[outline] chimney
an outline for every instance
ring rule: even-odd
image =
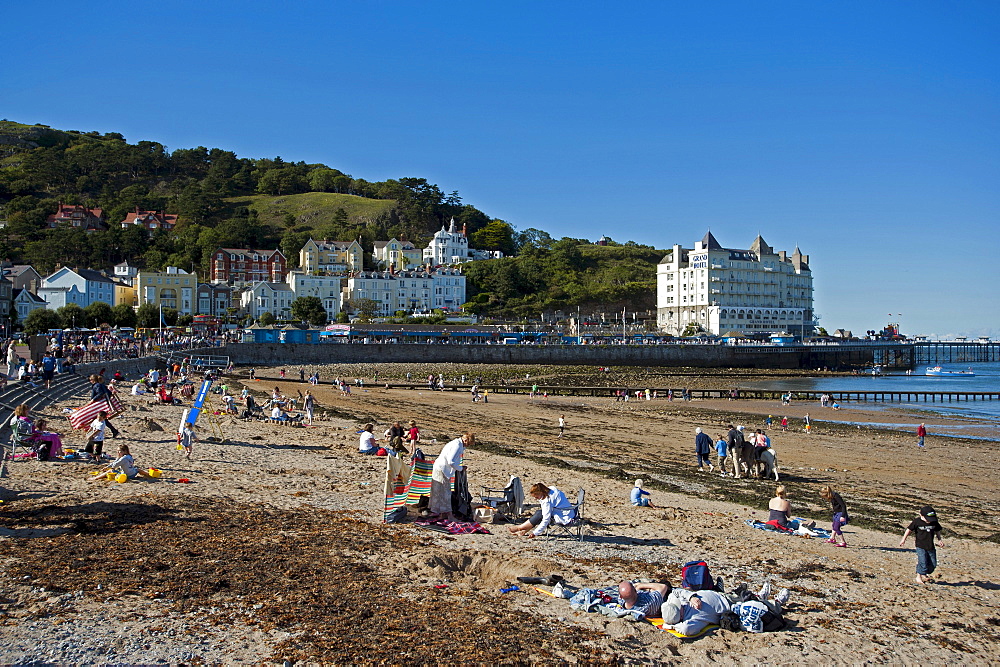
[[[465,223],[463,223],[462,230],[462,235],[463,237],[467,237],[467,224]]]

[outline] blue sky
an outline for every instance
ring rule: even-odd
[[[906,333],[1000,335],[1000,187],[1000,4],[993,2],[690,3],[658,2],[326,2],[295,3],[123,2],[8,4],[0,71],[0,117],[79,130],[120,131],[131,141],[156,139],[172,149],[202,145],[233,150],[242,156],[322,162],[368,181],[419,175],[519,229],[538,227],[553,235],[690,246],[710,228],[724,246],[746,248],[758,232],[774,247],[810,254],[822,326],[860,332],[899,318]]]

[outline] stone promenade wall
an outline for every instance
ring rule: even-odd
[[[404,363],[458,363],[644,366],[799,368],[803,360],[800,350],[776,348],[767,349],[706,345],[612,346],[455,345],[435,344],[311,344],[241,343],[215,349],[214,354],[228,355],[235,364],[260,366],[341,363],[399,362]]]

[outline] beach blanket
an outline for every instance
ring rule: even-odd
[[[112,394],[111,396],[94,400],[79,408],[75,409],[70,413],[69,418],[71,425],[73,429],[80,429],[89,428],[90,424],[96,419],[100,411],[107,411],[109,419],[121,414],[125,411],[119,399]]]
[[[796,518],[788,522],[789,531],[782,530],[770,524],[758,520],[748,519],[744,522],[749,526],[753,528],[770,532],[806,538],[816,538],[829,539],[833,534],[829,531],[818,527],[810,529],[804,526],[810,522],[806,519],[797,516]]]
[[[648,621],[661,630],[682,639],[693,639],[704,635],[720,627],[716,624],[710,624],[697,633],[692,635],[685,635],[672,628],[664,628],[664,623],[662,618],[656,618],[654,619],[647,619]]]
[[[479,533],[484,534],[491,534],[490,531],[477,522],[471,522],[451,521],[435,517],[428,517],[414,521],[416,525],[440,532],[444,532],[454,535]]]

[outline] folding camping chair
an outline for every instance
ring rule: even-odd
[[[583,488],[579,488],[576,503],[572,505],[574,509],[574,517],[568,524],[561,524],[552,520],[546,530],[545,535],[546,539],[550,539],[555,536],[555,533],[566,534],[570,536],[574,536],[581,541],[583,540],[583,531],[586,521],[584,517],[585,491]]]
[[[524,494],[522,485],[519,477],[511,476],[510,480],[504,488],[500,489],[483,487],[480,496],[481,503],[495,510],[497,514],[507,520],[512,521],[521,514],[524,502]]]

